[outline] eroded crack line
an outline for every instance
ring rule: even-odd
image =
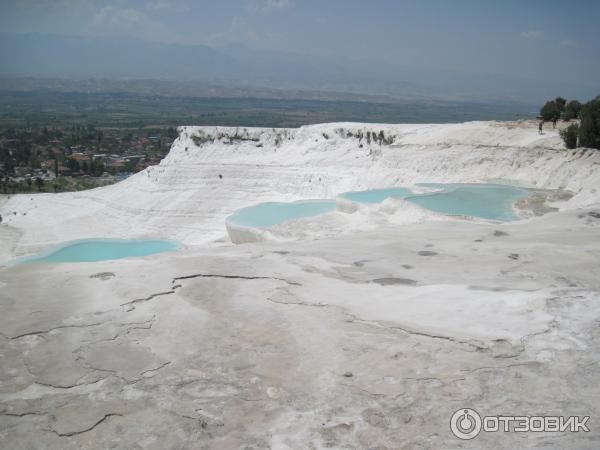
[[[37,385],[49,388],[56,389],[65,389],[63,390],[71,389],[83,386],[89,384],[93,384],[101,381],[106,378],[103,378],[89,382],[79,383],[80,380],[86,376],[91,375],[92,371],[83,375],[76,380],[74,384],[66,385],[53,385],[55,384],[41,382],[37,380],[38,376],[31,369],[26,359],[22,359],[23,364],[26,370],[33,379],[31,385]]]
[[[555,315],[549,323],[548,328],[544,330],[527,334],[521,337],[520,342],[522,349],[521,353],[525,352],[527,341],[531,338],[550,333],[558,328],[558,321]],[[546,304],[547,306],[547,301]]]
[[[394,330],[398,330],[406,334],[416,336],[424,337],[432,339],[443,340],[450,342],[469,346],[479,351],[489,349],[482,343],[475,340],[461,340],[448,336],[429,333],[422,331],[413,330],[397,325],[388,325],[376,320],[366,320],[360,319],[353,315],[348,313],[347,314],[352,318],[351,323],[360,323],[371,326]]]
[[[127,311],[129,311],[134,310],[133,305],[142,302],[146,302],[151,300],[157,297],[162,296],[170,295],[174,294],[177,287],[174,287],[174,288],[168,291],[161,292],[154,294],[151,295],[147,297],[135,299],[128,302],[126,302],[120,305],[120,306],[124,307],[129,306],[133,308]]]
[[[88,428],[83,430],[76,431],[64,433],[61,433],[53,429],[47,429],[61,437],[69,437],[82,434],[88,432],[92,430],[99,425],[104,422],[109,418],[114,416],[121,417],[123,416],[123,414],[115,413],[107,413],[103,417]]]
[[[297,282],[288,280],[284,278],[269,276],[252,276],[238,275],[216,274],[210,274],[200,273],[198,274],[194,274],[176,277],[172,278],[171,282],[172,286],[170,290],[156,293],[142,298],[138,298],[121,304],[122,307],[131,307],[128,312],[136,308],[132,306],[138,303],[147,302],[157,297],[171,295],[175,293],[177,289],[181,288],[183,284],[176,284],[178,281],[199,278],[218,278],[229,279],[252,280],[273,280],[283,282],[291,286],[301,286],[301,284]]]
[[[111,337],[97,340],[89,342],[79,347],[71,352],[76,355],[84,349],[88,348],[93,345],[103,342],[107,342],[114,341],[118,339],[123,335],[127,335],[133,330],[148,330],[152,328],[156,322],[157,318],[156,313],[149,319],[144,321],[138,322],[132,322],[118,323],[119,322],[114,323],[122,329],[117,332]]]
[[[526,366],[535,364],[538,363],[534,361],[531,361],[527,362],[510,364],[499,366],[484,366],[478,367],[471,369],[461,369],[461,372],[468,373],[473,373],[478,371],[487,370],[491,370],[506,369],[514,367],[522,366]]]
[[[74,384],[70,385],[53,385],[55,384],[41,382],[36,380],[32,384],[54,389],[67,390],[75,388],[89,385],[93,385],[105,380],[108,376],[91,381],[87,382],[78,382],[83,378],[89,375],[93,375],[93,372],[91,372],[81,376]]]
[[[4,412],[0,413],[0,416],[4,416],[22,418],[22,417],[31,416],[46,416],[49,414],[47,413],[39,412],[31,411],[33,412],[16,413],[12,413]]]
[[[159,370],[160,370],[170,364],[171,364],[171,361],[168,361],[164,363],[155,368],[145,370],[140,373],[140,376],[142,377],[146,376],[144,375],[151,372],[155,372]]]
[[[12,337],[10,336],[4,335],[7,339],[12,340],[19,339],[27,336],[40,335],[47,334],[51,332],[59,329],[76,328],[85,328],[99,326],[107,323],[112,320],[108,320],[106,321],[88,324],[76,325],[63,325],[55,327],[45,330],[29,332],[18,335]]]
[[[386,395],[382,393],[376,393],[360,387],[359,386],[347,383],[340,383],[340,385],[354,389],[356,389],[360,393],[368,396],[377,398],[386,397]]]
[[[174,283],[180,280],[184,280],[198,278],[218,278],[231,279],[254,280],[274,280],[283,282],[289,285],[296,286],[301,286],[301,283],[285,279],[285,278],[269,276],[251,276],[237,275],[215,274],[195,274],[173,278],[172,283]]]
[[[273,303],[288,305],[294,305],[312,307],[323,308],[328,307],[337,308],[344,314],[349,317],[348,323],[357,323],[369,326],[383,328],[393,330],[398,330],[406,334],[434,339],[444,340],[455,343],[469,346],[479,351],[484,350],[488,350],[489,348],[479,341],[473,340],[461,340],[449,336],[439,335],[409,329],[396,325],[388,325],[376,320],[367,320],[361,319],[345,310],[343,306],[324,303],[290,302],[277,301],[270,297],[265,299]],[[294,296],[289,290],[285,290],[289,295]]]
[[[411,330],[398,325],[388,325],[376,320],[368,320],[360,319],[355,315],[347,311],[343,306],[324,303],[311,303],[298,301],[296,302],[291,302],[277,301],[270,297],[265,299],[273,303],[288,305],[293,305],[322,308],[330,307],[339,309],[343,314],[349,317],[348,323],[357,323],[369,326],[383,328],[393,330],[398,330],[406,334],[411,335],[425,337],[432,339],[444,340],[458,344],[466,345],[471,347],[478,351],[486,350],[490,349],[480,341],[472,340],[462,340],[447,336],[428,333],[423,331]],[[294,296],[288,289],[284,289],[289,295]]]
[[[446,383],[440,378],[438,377],[406,377],[401,379],[404,381],[427,382],[432,381],[436,381],[442,384]],[[449,382],[452,382],[456,380],[454,380],[449,380]]]
[[[299,301],[292,301],[288,302],[275,300],[267,296],[266,300],[275,303],[285,305],[295,305],[321,308],[328,307],[339,308],[341,312],[349,317],[348,323],[359,323],[369,326],[401,331],[402,332],[409,335],[424,337],[432,339],[443,340],[454,343],[469,346],[478,351],[485,351],[490,350],[490,347],[485,345],[483,342],[475,340],[464,340],[455,338],[450,336],[428,333],[423,331],[413,330],[397,325],[388,325],[376,320],[367,320],[361,319],[345,310],[342,306],[323,303],[311,303]],[[526,349],[526,343],[529,338],[549,333],[558,327],[558,323],[555,316],[550,322],[549,327],[543,331],[527,334],[521,337],[520,342],[520,349],[518,349],[516,354],[501,356],[504,358],[515,358],[521,355]],[[283,290],[291,296],[296,297],[287,289]],[[510,367],[513,365],[507,365],[506,367]]]

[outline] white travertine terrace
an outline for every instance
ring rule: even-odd
[[[307,126],[296,129],[225,128],[221,127],[179,127],[179,137],[163,161],[115,185],[76,193],[12,196],[0,209],[0,213],[8,224],[19,229],[22,234],[14,251],[20,254],[65,240],[100,237],[161,237],[175,239],[185,244],[203,244],[223,239],[228,240],[224,220],[237,209],[264,201],[288,201],[312,198],[331,198],[346,191],[414,184],[420,182],[486,182],[498,179],[511,180],[530,187],[571,190],[576,196],[559,207],[565,209],[595,204],[600,201],[596,188],[600,185],[600,154],[592,150],[565,150],[556,130],[547,130],[541,136],[530,122],[472,122],[460,124],[391,125],[344,123]],[[389,144],[366,140],[368,130],[377,135],[382,131]],[[343,228],[352,228],[354,219],[349,217]]]
[[[160,163],[116,185],[78,193],[23,195],[0,199],[0,261],[61,241],[90,237],[146,237],[175,239],[185,244],[180,251],[144,257],[92,263],[0,266],[0,448],[78,449],[83,448],[243,448],[270,449],[375,448],[562,448],[597,449],[599,440],[600,380],[600,152],[588,149],[566,150],[554,129],[539,135],[534,122],[481,122],[445,125],[324,124],[289,130],[182,127],[169,155]],[[554,197],[554,212],[507,223],[447,218],[395,199],[360,208],[340,201],[338,210],[319,217],[299,219],[263,231],[264,237],[229,229],[239,246],[230,243],[225,220],[234,210],[260,202],[332,197],[346,191],[429,182],[490,182],[508,179],[529,187],[569,190],[573,197]],[[485,415],[591,415],[590,433],[481,433],[473,442],[460,441],[450,433],[449,421],[454,411],[470,407]],[[355,135],[382,131],[387,143],[369,143]]]

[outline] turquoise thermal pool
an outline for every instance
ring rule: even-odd
[[[406,197],[406,200],[425,208],[442,214],[468,216],[492,220],[507,221],[518,219],[512,207],[516,201],[529,195],[528,191],[522,188],[505,185],[479,184],[423,184],[420,186],[439,188],[439,192]]]
[[[517,219],[512,207],[515,202],[529,194],[527,190],[509,185],[487,184],[460,184],[423,183],[416,186],[435,190],[434,192],[416,193],[406,188],[375,189],[371,190],[344,193],[340,197],[365,204],[379,203],[390,197],[402,198],[429,210],[448,215],[459,216],[469,216],[492,220],[508,221]]]
[[[375,204],[383,202],[387,198],[401,198],[435,212],[455,216],[468,216],[491,220],[508,221],[517,219],[512,207],[516,201],[529,195],[529,191],[515,186],[495,184],[459,184],[424,183],[416,186],[432,190],[430,192],[416,193],[405,187],[398,187],[341,193],[340,198],[364,204]],[[255,228],[266,228],[289,220],[319,215],[336,209],[335,200],[307,200],[288,203],[272,202],[259,204],[238,210],[228,218],[228,222],[241,226]]]
[[[237,225],[248,227],[266,228],[289,220],[318,215],[334,210],[336,205],[335,200],[307,200],[288,203],[280,202],[272,202],[262,203],[236,211],[233,215],[228,218],[228,221]]]
[[[17,263],[46,263],[69,262],[92,262],[106,260],[111,260],[132,257],[141,257],[163,252],[173,251],[177,249],[178,245],[173,242],[161,240],[131,240],[109,239],[90,239],[77,241],[68,242],[36,255],[19,259]]]

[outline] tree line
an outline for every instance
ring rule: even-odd
[[[568,102],[563,97],[558,97],[545,103],[540,110],[540,115],[543,121],[555,121],[561,119],[565,121],[578,120],[561,131],[560,134],[567,148],[571,149],[582,147],[600,149],[600,95],[595,98],[583,104],[575,99]]]

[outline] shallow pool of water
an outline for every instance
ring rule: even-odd
[[[289,220],[318,215],[334,210],[336,204],[335,200],[306,200],[288,203],[282,202],[268,202],[241,209],[237,211],[227,219],[230,223],[242,226],[262,228],[269,227]]]
[[[364,204],[378,204],[391,197],[401,198],[435,212],[457,216],[468,216],[492,220],[507,221],[518,219],[512,206],[519,199],[528,196],[529,192],[525,189],[509,185],[493,184],[477,184],[455,183],[448,184],[434,183],[421,183],[416,186],[429,189],[424,193],[417,193],[408,188],[397,187],[348,192],[341,194],[341,198]],[[272,202],[259,204],[238,210],[228,218],[229,223],[254,228],[266,228],[286,221],[303,217],[315,216],[335,209],[335,200],[325,200],[300,201],[287,203],[283,202]]]
[[[514,186],[495,184],[478,184],[456,183],[445,184],[439,183],[421,183],[416,186],[435,190],[434,192],[420,193],[413,193],[410,189],[402,188],[377,189],[345,193],[340,197],[361,203],[379,203],[390,197],[402,198],[430,210],[448,215],[469,216],[493,220],[508,221],[517,219],[512,207],[516,201],[528,195],[528,191]]]
[[[448,215],[470,216],[492,220],[507,221],[516,220],[517,218],[512,206],[518,200],[525,197],[529,194],[527,190],[513,186],[486,184],[422,184],[422,186],[441,189],[439,192],[406,197],[406,200],[436,212]]]
[[[163,252],[177,250],[178,246],[175,242],[160,240],[132,240],[110,239],[88,239],[65,243],[34,256],[19,259],[17,262],[22,263],[44,263],[67,262],[92,262],[106,260],[111,260],[132,257],[141,257]]]

